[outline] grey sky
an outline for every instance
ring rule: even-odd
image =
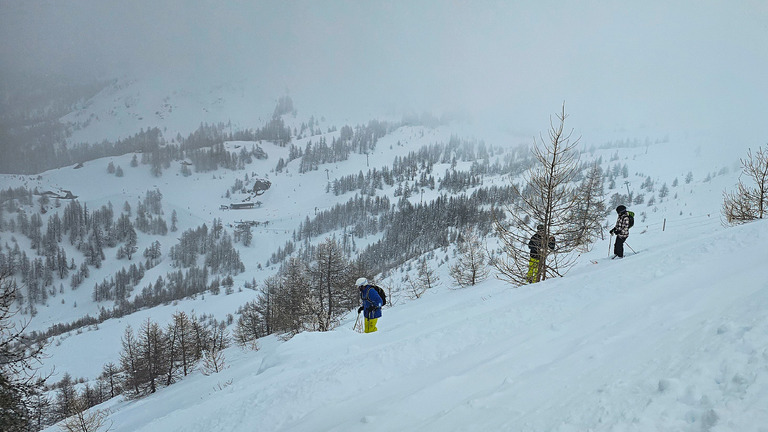
[[[228,1],[0,0],[0,70],[33,72],[73,77],[168,72],[197,76],[203,79],[256,79],[273,84],[280,93],[288,89],[300,107],[303,99],[326,105],[329,111],[366,108],[423,111],[460,110],[479,116],[491,116],[514,127],[544,129],[542,118],[556,111],[564,100],[573,119],[593,127],[630,127],[671,124],[724,130],[756,127],[768,112],[768,6],[762,1],[462,1]]]

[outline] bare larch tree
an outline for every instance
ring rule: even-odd
[[[32,398],[39,392],[44,381],[47,377],[39,377],[37,373],[41,365],[45,344],[37,341],[26,333],[27,322],[19,322],[15,317],[19,310],[13,305],[17,298],[16,292],[17,288],[15,281],[7,274],[0,274],[0,429],[9,431],[28,430],[32,420],[31,415],[34,408]]]
[[[450,274],[454,279],[457,285],[464,287],[473,286],[487,278],[489,274],[487,263],[486,251],[478,235],[471,230],[467,230],[462,235],[462,239],[459,244],[458,248],[459,256],[457,260],[450,269]]]
[[[724,201],[722,209],[723,215],[728,223],[733,225],[745,223],[754,220],[764,218],[768,201],[768,153],[760,147],[754,155],[749,149],[748,159],[740,159],[743,169],[742,173],[752,179],[755,184],[754,188],[747,186],[740,179],[735,192],[724,192]]]
[[[580,197],[578,189],[573,183],[578,172],[578,153],[576,149],[579,139],[571,140],[572,131],[565,133],[565,103],[561,111],[556,115],[557,121],[551,119],[547,141],[541,135],[537,141],[534,137],[533,154],[536,162],[523,176],[523,187],[513,184],[518,200],[504,207],[509,217],[503,221],[496,219],[495,227],[505,252],[494,258],[493,264],[499,272],[498,277],[516,285],[537,282],[555,276],[561,276],[576,260],[571,253],[577,245],[575,233],[580,229],[573,223],[572,216],[577,210]],[[528,245],[540,224],[543,228],[539,238],[548,239],[554,237],[557,255],[546,240],[540,242],[538,268],[533,274],[533,279],[529,276],[530,254]]]
[[[328,331],[335,327],[339,317],[353,307],[354,298],[350,296],[350,288],[353,284],[347,270],[348,264],[340,245],[335,239],[328,238],[318,246],[315,253],[315,261],[309,270],[313,281],[309,288],[312,293],[313,302],[311,304],[316,319],[318,331]]]
[[[566,243],[585,251],[602,232],[601,222],[605,217],[606,211],[603,175],[600,167],[596,161],[592,166],[576,191],[576,201],[571,211],[570,219],[573,226]]]

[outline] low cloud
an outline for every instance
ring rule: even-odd
[[[0,66],[4,72],[46,74],[74,79],[125,75],[180,74],[207,81],[256,80],[273,86],[277,95],[288,89],[296,100],[334,112],[401,111],[465,112],[523,131],[545,130],[547,118],[565,101],[574,122],[593,129],[627,127],[708,128],[723,136],[755,127],[765,111],[768,85],[763,75],[768,68],[768,10],[759,2],[646,1],[631,5],[586,5],[582,2],[460,2],[426,1],[406,2],[310,1],[272,2],[158,1],[4,1],[0,2]]]

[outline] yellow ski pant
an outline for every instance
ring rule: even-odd
[[[366,317],[365,322],[364,333],[369,333],[376,332],[377,330],[376,324],[377,322],[377,318],[371,319],[367,319]]]
[[[534,258],[530,258],[528,271],[526,279],[527,279],[528,283],[533,283],[537,282],[539,270],[539,260]]]

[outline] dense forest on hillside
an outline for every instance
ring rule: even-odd
[[[71,134],[72,125],[68,125],[59,121],[62,117],[83,104],[113,82],[68,83],[54,76],[13,76],[3,73],[0,77],[0,155],[0,172],[32,174],[61,165],[56,160],[57,156],[67,153],[57,149],[66,148],[66,140]],[[71,163],[69,157],[64,165]]]
[[[235,244],[249,246],[253,235],[238,228],[230,235],[216,219],[211,227],[203,226],[183,232],[176,245],[166,245],[167,255],[179,269],[152,283],[142,281],[144,272],[162,259],[163,249],[158,240],[143,252],[136,249],[137,237],[142,234],[164,236],[177,230],[175,212],[171,214],[170,227],[163,214],[162,195],[158,190],[149,190],[133,209],[127,201],[117,211],[112,203],[97,209],[90,209],[76,200],[53,199],[39,191],[20,188],[0,191],[0,230],[26,236],[36,256],[29,256],[15,239],[0,250],[0,270],[18,276],[26,291],[19,290],[18,301],[27,313],[35,314],[35,307],[63,293],[65,288],[76,289],[89,279],[89,268],[99,268],[112,252],[118,261],[131,259],[135,254],[140,259],[117,271],[113,277],[94,284],[93,301],[114,303],[112,315],[192,295],[222,286],[219,274],[225,277],[224,286],[228,289],[226,277],[244,271]],[[339,236],[343,253],[348,257],[357,255],[378,273],[393,268],[412,258],[452,243],[463,229],[469,228],[488,234],[494,217],[503,218],[503,212],[492,212],[493,206],[516,201],[512,184],[483,186],[485,176],[517,175],[532,164],[523,149],[494,149],[483,144],[451,137],[448,142],[426,146],[403,157],[395,157],[392,165],[329,181],[328,193],[337,195],[356,192],[347,202],[319,212],[300,223],[289,242],[274,253],[265,266],[281,265],[292,255],[311,262],[314,241],[330,236]],[[197,150],[199,169],[242,169],[259,150],[255,145],[250,151],[242,147],[239,154],[228,152],[218,143]],[[356,132],[350,128],[341,142],[348,152],[372,149],[376,141],[357,140],[356,136],[376,137],[376,133],[362,127]],[[629,176],[627,168],[617,163],[605,173],[605,179],[615,187],[616,179]],[[438,198],[413,204],[407,199],[426,190],[441,192]],[[205,142],[204,136],[224,138],[215,134],[218,128],[202,128],[191,136],[199,143]],[[377,242],[361,250],[356,247],[354,239],[379,235]],[[81,256],[68,256],[62,242],[68,242]],[[450,164],[442,176],[434,172],[434,164]],[[140,161],[154,171],[155,163],[151,157],[142,157]],[[19,211],[20,207],[38,205],[40,212]],[[45,209],[63,207],[63,211],[50,213],[44,221]],[[383,191],[394,187],[395,204]],[[610,200],[618,202],[630,198],[617,193]],[[197,256],[205,256],[203,267],[194,266]],[[459,162],[470,163],[468,171],[456,169]],[[304,152],[299,158],[313,158],[314,152]],[[382,132],[381,123],[375,122],[369,126]],[[653,182],[649,179],[643,187],[652,190]],[[632,198],[639,203],[643,193]],[[221,165],[203,161],[225,161]]]

